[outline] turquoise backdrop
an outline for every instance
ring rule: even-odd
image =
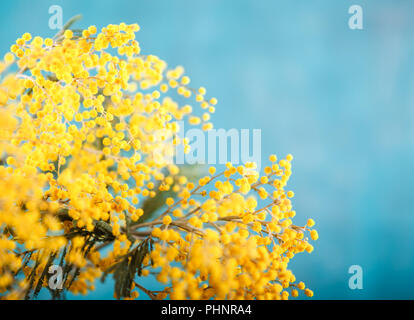
[[[290,152],[294,155],[293,174],[290,184],[296,195],[294,201],[298,223],[304,223],[309,216],[316,220],[320,238],[313,253],[297,256],[291,266],[298,279],[303,279],[315,292],[315,299],[414,299],[414,252],[413,248],[414,210],[413,192],[414,180],[414,2],[407,0],[324,0],[292,0],[288,1],[240,0],[174,0],[60,1],[56,0],[18,1],[1,1],[0,22],[0,53],[4,54],[17,37],[28,31],[35,35],[50,36],[56,32],[48,27],[50,5],[61,5],[65,21],[79,12],[84,17],[76,26],[83,27],[93,24],[100,27],[110,23],[140,23],[142,30],[136,35],[144,53],[157,54],[171,65],[183,65],[195,85],[204,85],[219,101],[214,119],[216,128],[258,128],[262,130],[262,160],[272,153],[283,156]],[[351,30],[348,26],[348,8],[353,4],[361,5],[364,11],[364,30]],[[359,264],[364,270],[363,290],[351,290],[348,286],[348,267]],[[112,299],[112,283],[97,285],[97,290],[86,297],[93,299]],[[152,286],[148,278],[144,284]],[[74,299],[84,298],[70,295]]]

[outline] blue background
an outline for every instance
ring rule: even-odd
[[[55,4],[62,6],[64,22],[79,12],[85,17],[74,27],[84,27],[94,24],[100,27],[110,23],[140,23],[141,29],[137,36],[144,52],[160,56],[172,66],[183,65],[195,86],[204,85],[219,101],[213,120],[216,128],[258,128],[262,130],[262,160],[272,153],[283,156],[290,152],[294,155],[293,174],[290,184],[296,195],[294,201],[298,223],[303,224],[309,216],[315,218],[320,236],[313,253],[296,256],[291,266],[297,277],[310,285],[318,299],[414,299],[414,253],[412,242],[414,219],[412,189],[414,181],[413,169],[414,115],[414,2],[407,0],[370,1],[360,0],[231,1],[227,0],[99,1],[39,1],[2,1],[0,17],[0,52],[5,53],[16,38],[28,31],[34,35],[51,36],[56,32],[48,28],[48,7]],[[350,30],[348,26],[348,8],[354,3],[364,8],[364,30]],[[364,270],[363,290],[350,290],[348,286],[348,268],[356,263]],[[112,298],[112,283],[97,286],[97,291],[88,295],[90,299]]]

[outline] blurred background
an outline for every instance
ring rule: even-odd
[[[262,129],[262,169],[271,152],[281,157],[291,152],[294,156],[293,173],[289,186],[295,193],[294,203],[297,224],[302,225],[310,216],[316,220],[320,237],[313,253],[295,256],[290,266],[298,278],[315,290],[315,299],[414,299],[414,253],[411,236],[414,225],[414,203],[412,194],[414,154],[414,2],[407,0],[342,0],[330,1],[312,0],[279,1],[273,0],[204,1],[176,0],[60,1],[56,0],[2,1],[0,16],[0,55],[6,53],[12,43],[25,32],[48,37],[57,33],[48,27],[50,5],[60,5],[63,9],[63,21],[80,13],[84,18],[73,27],[86,27],[93,24],[99,28],[110,23],[139,23],[141,31],[136,35],[143,52],[158,55],[172,66],[183,65],[195,86],[205,85],[209,96],[216,96],[219,101],[213,120],[216,128]],[[364,11],[364,30],[352,30],[348,27],[349,7],[354,4],[361,5]],[[363,270],[363,290],[351,290],[348,285],[350,265],[360,265]],[[97,284],[97,291],[86,296],[90,299],[112,299],[113,283]],[[69,295],[73,300],[85,297]]]

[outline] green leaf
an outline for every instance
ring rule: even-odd
[[[158,210],[165,205],[165,200],[169,197],[177,198],[177,194],[171,190],[177,182],[176,180],[171,186],[170,190],[162,192],[159,192],[158,190],[160,183],[153,189],[158,191],[154,198],[147,197],[142,206],[144,213],[140,218],[135,224],[142,223],[147,221],[154,217]],[[197,180],[202,177],[204,173],[202,169],[204,166],[197,165],[184,165],[180,167],[180,172],[179,176],[185,176],[189,182],[193,182]]]

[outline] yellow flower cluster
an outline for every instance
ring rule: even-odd
[[[62,282],[63,290],[84,294],[94,289],[94,280],[111,272],[117,280],[115,294],[117,298],[136,299],[140,290],[155,299],[170,297],[174,299],[285,299],[298,296],[298,289],[312,297],[312,291],[296,280],[287,265],[296,253],[313,250],[307,236],[316,241],[318,236],[311,218],[303,228],[293,224],[292,219],[295,215],[290,199],[295,194],[284,189],[291,174],[292,155],[278,161],[275,155],[270,157],[272,165],[265,168],[262,177],[256,172],[254,162],[235,167],[228,163],[224,172],[219,173],[213,168],[195,184],[180,173],[180,168],[168,161],[181,143],[187,153],[190,148],[187,140],[178,138],[179,122],[185,120],[206,130],[211,129],[210,116],[215,110],[217,99],[206,97],[206,88],[190,88],[190,80],[181,66],[169,70],[166,63],[154,55],[143,55],[135,35],[140,26],[122,24],[105,26],[99,34],[95,25],[81,32],[68,30],[52,38],[33,37],[28,32],[17,40],[0,64],[0,297],[12,299],[33,298],[43,288],[48,288],[51,275],[48,271],[52,265],[59,265],[63,271]],[[167,195],[160,214],[150,220],[146,220],[147,209],[144,205],[148,199],[155,199],[161,194]],[[162,292],[151,291],[139,285],[139,277],[156,274],[156,279],[166,285]],[[190,99],[203,110],[201,116],[196,116],[191,105],[176,102],[173,97]],[[124,267],[134,275],[126,278]]]
[[[304,235],[314,223],[310,218],[305,227],[294,226],[291,219],[296,215],[289,198],[293,197],[293,191],[283,191],[291,173],[291,164],[292,156],[288,157],[277,162],[275,155],[269,158],[274,162],[271,166],[265,168],[265,173],[262,177],[251,171],[253,164],[235,167],[228,163],[225,171],[214,176],[215,168],[210,168],[210,175],[201,178],[197,187],[190,182],[179,192],[180,200],[175,203],[167,198],[168,209],[155,221],[136,226],[136,228],[154,226],[150,235],[160,240],[145,262],[149,268],[161,268],[156,279],[163,283],[171,283],[162,294],[170,294],[171,299],[211,299],[287,299],[290,291],[293,297],[299,296],[296,288],[305,290],[303,283],[296,284],[296,278],[288,268],[288,263],[297,253],[305,251],[312,252],[313,248]],[[254,192],[263,200],[268,200],[268,205],[258,206],[258,200],[250,192]],[[314,241],[318,238],[317,230],[310,230],[310,236]],[[208,192],[201,190],[209,184],[215,184]],[[304,293],[310,297],[314,294],[307,288]],[[176,230],[185,230],[184,234]]]

